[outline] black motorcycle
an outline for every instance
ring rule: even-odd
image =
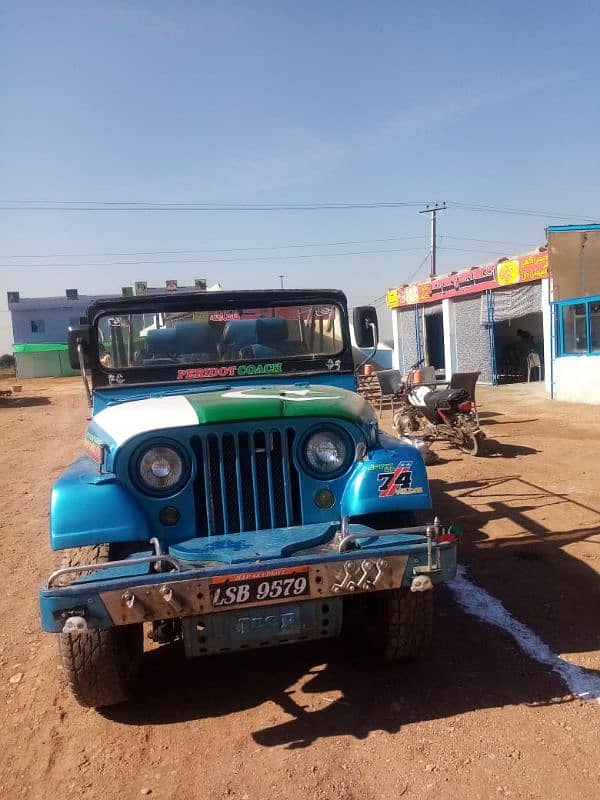
[[[429,439],[444,439],[462,451],[474,456],[480,455],[485,435],[479,425],[477,413],[467,390],[460,388],[455,389],[433,390],[428,386],[415,382],[419,368],[423,362],[419,361],[411,367],[402,388],[396,395],[396,403],[400,402],[400,408],[394,413],[393,426],[398,436],[410,435],[419,431]]]

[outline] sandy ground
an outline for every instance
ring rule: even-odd
[[[4,710],[0,732],[0,798],[196,798],[346,800],[381,798],[600,798],[599,741],[600,705],[572,697],[562,680],[548,668],[525,655],[511,636],[459,610],[449,589],[439,591],[434,651],[417,666],[384,666],[363,652],[359,641],[353,651],[335,641],[186,662],[177,646],[148,651],[138,700],[104,714],[78,707],[62,686],[53,636],[39,632],[37,587],[58,560],[48,549],[47,524],[49,488],[54,478],[79,454],[87,412],[79,380],[25,381],[20,405],[0,404],[1,560],[0,702]],[[439,444],[440,462],[429,469],[438,514],[459,523],[465,533],[460,555],[471,579],[503,602],[506,608],[566,659],[600,676],[600,481],[597,474],[600,450],[599,409],[544,401],[537,386],[479,390],[480,418],[489,438],[489,456],[475,460]]]

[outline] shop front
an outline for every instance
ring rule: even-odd
[[[388,292],[387,303],[391,310],[394,335],[394,366],[405,373],[414,362],[422,359],[435,367],[437,376],[448,380],[456,372],[480,372],[480,382],[492,384],[542,379],[550,342],[550,312],[548,288],[548,256],[545,249],[512,259],[504,259],[496,263],[479,266],[435,278],[425,282],[393,289]]]

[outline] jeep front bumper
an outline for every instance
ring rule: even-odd
[[[428,526],[379,531],[345,522],[300,526],[283,530],[195,539],[171,548],[171,553],[162,555],[158,548],[121,561],[57,571],[40,590],[42,628],[49,632],[62,632],[68,620],[79,619],[84,628],[104,628],[112,626],[207,615],[242,608],[255,608],[407,587],[415,591],[427,590],[434,584],[451,579],[456,574],[456,544],[437,521]],[[79,574],[69,586],[57,586],[56,581],[65,573]]]

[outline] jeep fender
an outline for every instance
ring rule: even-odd
[[[86,456],[82,456],[61,475],[54,485],[51,496],[50,525],[51,548],[55,550],[107,543],[148,540],[152,535],[143,511],[128,491],[116,481],[112,474],[98,474],[98,465]]]
[[[342,499],[342,515],[350,517],[379,512],[430,509],[432,504],[424,461],[418,450],[411,446],[398,443],[391,437],[382,438],[383,447],[370,451],[368,458],[356,464],[348,480]]]

